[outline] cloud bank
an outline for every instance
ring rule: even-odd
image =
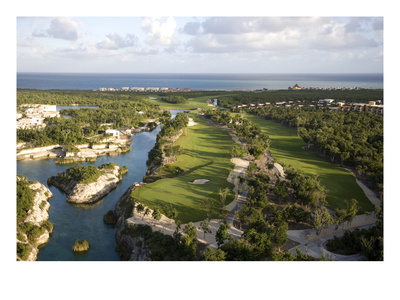
[[[192,18],[168,17],[123,18],[123,20],[137,20],[135,25],[117,27],[120,19],[116,18],[106,23],[115,26],[101,26],[103,18],[52,18],[39,21],[34,18],[22,18],[18,27],[18,69],[22,70],[35,67],[35,62],[56,61],[60,59],[58,67],[62,68],[68,60],[82,60],[88,68],[93,64],[93,69],[98,70],[99,58],[107,66],[114,65],[116,70],[126,71],[132,69],[160,71],[183,72],[202,70],[247,72],[308,71],[328,70],[348,72],[381,72],[383,68],[383,17],[356,17],[352,18],[322,17],[199,17]],[[23,26],[29,21],[34,26]]]

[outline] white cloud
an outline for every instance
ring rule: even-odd
[[[18,67],[22,70],[24,65],[29,66],[29,70],[42,70],[42,66],[47,65],[49,70],[85,66],[90,70],[112,70],[127,69],[143,70],[181,72],[223,72],[228,71],[252,72],[329,71],[381,70],[383,65],[383,18],[341,18],[317,17],[313,18],[293,17],[217,17],[171,18],[158,18],[124,19],[115,18],[106,22],[101,18],[60,18],[20,19],[18,23]],[[42,36],[48,39],[33,38]]]
[[[133,47],[137,45],[138,38],[134,35],[132,34],[126,34],[125,38],[116,33],[113,33],[108,35],[99,43],[96,45],[100,48],[107,49],[114,49],[114,50],[122,48]]]
[[[175,31],[177,24],[174,18],[169,17],[164,21],[160,18],[151,17],[147,17],[142,19],[141,26],[142,30],[147,34],[146,42],[150,45],[171,46],[175,45],[177,42],[177,37]]]
[[[201,23],[199,22],[188,22],[184,25],[183,29],[183,33],[185,33],[191,35],[196,35],[200,33],[201,25]]]
[[[37,46],[37,43],[35,39],[33,38],[28,38],[20,39],[18,38],[17,42],[17,46],[20,47],[33,47]]]
[[[379,42],[374,39],[374,38],[364,35],[364,30],[360,28],[360,23],[349,23],[333,23],[327,24],[318,29],[309,32],[308,38],[309,37],[310,44],[307,46],[312,49],[327,50],[348,50],[358,48],[366,48],[375,47],[379,46]]]
[[[376,38],[377,34],[371,36],[372,27],[381,28],[379,18],[340,18],[316,17],[312,18],[298,17],[259,17],[255,18],[243,17],[212,17],[201,22],[190,22],[185,25],[182,32],[188,34],[190,38],[186,45],[193,53],[230,53],[262,51],[262,52],[296,50],[301,51],[314,49],[330,51],[335,51],[359,48],[378,47],[381,43]]]
[[[51,21],[49,28],[45,29],[37,29],[33,32],[33,36],[38,37],[47,37],[66,40],[75,41],[79,38],[79,32],[80,24],[72,18],[66,18],[56,18]]]

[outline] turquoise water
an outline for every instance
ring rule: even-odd
[[[53,186],[49,187],[54,196],[50,200],[49,219],[54,225],[54,230],[49,242],[39,250],[37,261],[117,261],[121,259],[115,249],[115,227],[103,223],[103,215],[112,210],[122,194],[126,191],[129,186],[135,182],[141,182],[147,170],[146,162],[148,158],[148,153],[154,146],[157,134],[161,130],[160,126],[151,132],[144,132],[137,134],[132,137],[131,151],[114,157],[110,156],[98,157],[95,163],[77,163],[65,165],[54,164],[54,159],[17,161],[17,174],[22,174],[30,180],[37,180],[48,187],[46,179],[73,166],[90,164],[96,166],[112,162],[121,166],[127,166],[128,172],[113,191],[97,203],[84,206],[66,202],[66,197],[64,193]],[[86,254],[73,254],[72,247],[77,239],[87,239],[90,245],[90,249]],[[179,111],[170,111],[174,116]]]

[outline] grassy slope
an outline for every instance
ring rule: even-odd
[[[204,198],[213,197],[216,203],[219,198],[217,194],[218,188],[225,187],[233,188],[233,185],[226,181],[227,178],[234,165],[230,161],[229,150],[234,144],[230,136],[225,130],[219,129],[207,124],[207,121],[197,116],[192,113],[191,115],[198,124],[192,127],[188,127],[176,143],[185,149],[182,155],[178,155],[178,162],[174,164],[184,169],[185,174],[175,178],[158,180],[135,191],[132,196],[139,199],[140,202],[151,207],[158,205],[162,207],[171,203],[178,211],[178,218],[184,223],[203,220],[206,218],[206,212],[201,206]],[[206,179],[211,180],[203,185],[196,185],[187,183],[192,182],[197,179]],[[214,217],[219,216],[217,207],[214,211]]]
[[[343,208],[346,200],[356,199],[359,204],[359,213],[363,213],[369,211],[373,208],[371,203],[357,184],[353,175],[344,169],[327,161],[321,157],[309,151],[301,149],[306,145],[302,139],[297,136],[295,129],[282,126],[275,121],[263,119],[254,115],[249,115],[245,116],[253,122],[261,126],[263,132],[269,135],[272,142],[270,148],[271,154],[279,163],[287,165],[292,165],[296,168],[298,168],[309,174],[318,174],[322,183],[328,191],[327,199],[329,207],[333,209],[338,207]]]

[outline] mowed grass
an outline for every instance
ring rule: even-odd
[[[208,124],[206,120],[192,113],[190,115],[198,125],[188,127],[184,130],[184,134],[179,138],[176,144],[184,148],[183,154],[178,156],[178,162],[174,164],[184,170],[184,174],[178,177],[158,180],[156,182],[148,184],[132,193],[132,196],[145,205],[153,208],[159,206],[160,208],[171,205],[178,210],[178,219],[184,223],[200,221],[206,219],[207,215],[203,205],[203,199],[211,198],[215,206],[213,210],[213,218],[218,218],[219,206],[219,200],[218,189],[227,187],[232,189],[233,185],[227,182],[227,178],[234,166],[230,161],[229,149],[235,144],[230,136],[225,130],[216,128]],[[206,179],[210,181],[201,185],[189,184],[197,179]],[[228,197],[226,204],[232,201],[234,197]]]
[[[209,99],[213,99],[218,97],[217,93],[215,96],[206,96],[193,98],[189,99],[187,103],[183,104],[172,104],[161,100],[162,96],[149,96],[157,99],[146,99],[147,102],[159,105],[161,110],[188,110],[194,108],[210,109],[213,106],[208,106],[207,101]]]
[[[270,150],[272,155],[278,163],[283,164],[287,166],[291,165],[296,168],[302,170],[308,174],[319,174],[321,183],[328,190],[327,197],[328,207],[332,209],[345,208],[345,200],[357,199],[359,208],[359,214],[363,214],[366,211],[373,211],[373,206],[362,190],[357,184],[353,175],[343,168],[329,162],[318,155],[306,150],[301,149],[306,145],[302,138],[297,136],[296,129],[285,127],[274,121],[261,118],[254,115],[249,114],[245,117],[260,126],[265,133],[269,135],[271,142]]]

